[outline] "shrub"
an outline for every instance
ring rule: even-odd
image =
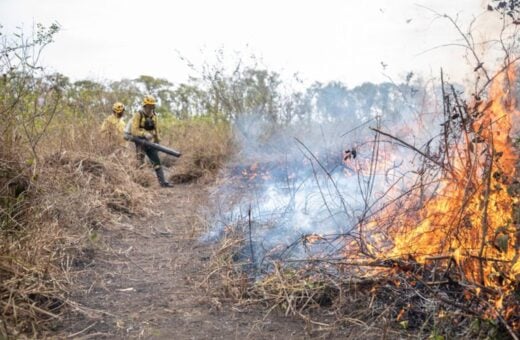
[[[215,115],[213,116],[200,116],[185,120],[177,120],[173,118],[163,121],[163,144],[171,147],[179,151],[184,154],[177,160],[165,159],[165,165],[176,165],[172,168],[172,172],[170,180],[176,183],[187,182],[199,179],[208,180],[213,178],[222,167],[224,163],[234,151],[233,133],[229,122],[221,118],[221,116]]]

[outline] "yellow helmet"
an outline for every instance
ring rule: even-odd
[[[120,102],[117,102],[113,104],[112,109],[114,113],[122,113],[125,109],[125,108],[124,104]]]
[[[143,100],[143,105],[154,105],[156,104],[156,100],[153,96],[149,95],[146,95]]]

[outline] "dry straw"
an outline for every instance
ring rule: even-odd
[[[1,204],[0,247],[0,308],[2,315],[0,335],[4,337],[27,335],[33,337],[41,337],[46,328],[59,324],[60,316],[74,303],[67,298],[74,285],[74,264],[79,263],[95,242],[99,230],[110,224],[121,214],[139,214],[146,216],[154,194],[143,186],[151,186],[151,169],[139,169],[135,168],[133,151],[107,144],[99,134],[97,121],[86,122],[81,121],[76,125],[82,127],[63,130],[59,123],[44,136],[36,158],[23,159],[28,156],[23,143],[18,143],[16,148],[2,150],[0,166],[0,194]]]

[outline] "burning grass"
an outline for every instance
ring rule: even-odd
[[[232,298],[238,308],[253,305],[263,305],[267,314],[277,311],[302,318],[306,323],[309,334],[329,334],[349,337],[360,336],[367,338],[486,338],[506,338],[509,333],[497,319],[484,314],[490,307],[485,294],[478,296],[468,291],[468,286],[461,279],[460,272],[453,268],[444,273],[436,262],[422,265],[412,261],[394,261],[390,260],[349,262],[345,259],[333,259],[307,260],[295,262],[282,260],[270,262],[269,270],[253,274],[250,259],[239,256],[247,243],[246,239],[230,236],[221,245],[214,255],[212,267],[213,271],[202,285],[212,294],[222,299]]]
[[[385,155],[379,151],[383,138],[412,151],[422,159],[419,170],[407,172],[389,185],[382,195],[373,198],[376,173],[385,162],[372,157],[368,173],[359,177],[363,187],[364,207],[354,211],[358,219],[348,231],[334,235],[307,233],[288,245],[280,240],[280,247],[264,248],[268,241],[260,240],[252,229],[274,230],[269,226],[259,226],[255,220],[260,216],[242,215],[242,221],[228,227],[236,232],[228,233],[233,241],[226,239],[216,257],[226,261],[214,264],[216,269],[207,279],[224,282],[223,291],[244,303],[261,302],[271,309],[280,308],[287,314],[298,315],[319,329],[332,329],[352,335],[414,336],[440,338],[505,337],[517,338],[520,331],[520,292],[518,212],[518,156],[510,137],[512,123],[517,112],[513,91],[517,70],[511,67],[495,76],[487,99],[462,100],[454,88],[443,84],[443,119],[441,133],[422,150],[386,132],[380,127],[375,128],[374,154]],[[323,198],[323,209],[333,220],[339,216],[329,200],[331,191],[339,197],[338,202],[344,203],[345,186],[306,148],[307,159],[313,164],[316,194]],[[317,169],[321,168],[332,184],[326,187],[318,182]],[[292,228],[297,231],[298,225],[283,226],[283,231]],[[408,187],[396,186],[407,178]],[[352,216],[351,212],[345,209],[345,216]],[[294,194],[291,202],[298,200]]]

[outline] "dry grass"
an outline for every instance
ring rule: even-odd
[[[0,326],[0,337],[43,337],[47,330],[59,325],[61,316],[69,310],[79,308],[76,302],[70,300],[77,276],[94,252],[104,249],[101,236],[104,228],[115,222],[121,214],[146,216],[153,213],[154,189],[157,185],[157,180],[150,166],[136,168],[135,150],[132,144],[117,146],[107,144],[99,132],[100,121],[103,117],[86,114],[81,116],[58,113],[59,119],[54,119],[43,136],[35,155],[23,138],[0,151],[0,309],[2,314]],[[208,180],[214,176],[231,150],[231,131],[226,123],[212,124],[206,121],[186,121],[172,127],[164,126],[164,144],[180,150],[185,154],[171,169],[173,180],[182,182],[197,179]],[[173,165],[170,158],[164,158],[166,166]]]
[[[86,135],[83,129],[69,130],[64,134],[58,134],[59,130],[51,130],[39,151],[38,161],[26,161],[22,143],[18,149],[4,150],[0,164],[0,196],[1,202],[0,229],[0,304],[2,315],[0,329],[0,337],[25,336],[40,337],[47,326],[55,322],[71,303],[68,299],[68,293],[74,283],[72,273],[76,270],[75,266],[95,245],[99,229],[110,223],[121,214],[147,214],[145,207],[149,205],[153,194],[133,178],[146,179],[150,169],[135,170],[133,153],[105,145],[102,138],[97,134],[97,122],[91,122],[88,128],[90,135]],[[74,142],[72,135],[84,137],[84,143]]]
[[[487,321],[464,306],[468,306],[463,287],[454,282],[427,283],[421,279],[423,267],[406,268],[394,263],[379,263],[380,271],[379,275],[359,275],[359,269],[340,264],[316,262],[295,267],[283,262],[273,262],[269,272],[253,273],[248,260],[237,261],[246,241],[234,232],[220,242],[211,259],[210,272],[201,286],[212,296],[223,301],[232,301],[239,309],[249,305],[264,306],[266,316],[274,311],[289,316],[296,316],[305,321],[307,333],[319,336],[335,335],[350,338],[376,339],[411,338],[439,339],[454,338],[466,339],[479,338],[507,338],[507,332],[491,321]]]
[[[226,161],[234,151],[233,136],[232,130],[228,122],[215,120],[210,117],[203,117],[190,120],[180,121],[174,121],[169,128],[163,129],[163,143],[168,146],[179,151],[183,154],[180,158],[176,160],[171,157],[164,157],[163,159],[166,166],[172,166],[170,180],[174,183],[184,183],[199,180],[206,182],[213,180]]]
[[[272,310],[277,308],[287,315],[299,316],[311,326],[334,331],[343,328],[342,335],[347,337],[416,337],[429,339],[464,338],[517,338],[520,327],[518,266],[518,165],[509,161],[517,158],[518,151],[512,148],[508,137],[512,126],[496,124],[516,112],[515,101],[509,98],[512,79],[497,80],[496,85],[505,91],[492,91],[491,98],[485,102],[479,99],[469,103],[461,99],[452,85],[451,94],[443,97],[445,122],[441,125],[452,124],[439,135],[438,152],[422,151],[405,141],[374,128],[382,136],[398,142],[425,158],[422,173],[439,179],[445,184],[439,191],[436,189],[423,201],[423,184],[429,182],[420,180],[421,205],[409,191],[403,196],[414,208],[407,211],[406,204],[393,205],[391,213],[370,221],[360,218],[359,228],[346,237],[356,238],[359,229],[360,239],[344,244],[334,256],[291,261],[280,259],[263,263],[262,269],[251,270],[252,264],[235,261],[244,253],[247,236],[230,234],[216,253],[212,270],[208,276],[208,287],[215,287],[225,297],[231,297],[240,304],[260,303]],[[365,242],[380,231],[384,242]],[[385,242],[391,242],[398,251],[388,253]],[[363,229],[370,222],[380,229]],[[458,117],[463,117],[454,124],[451,120]],[[406,250],[400,248],[406,239]],[[418,206],[422,216],[416,216]],[[492,92],[509,95],[501,97]],[[506,217],[503,226],[500,217]]]

